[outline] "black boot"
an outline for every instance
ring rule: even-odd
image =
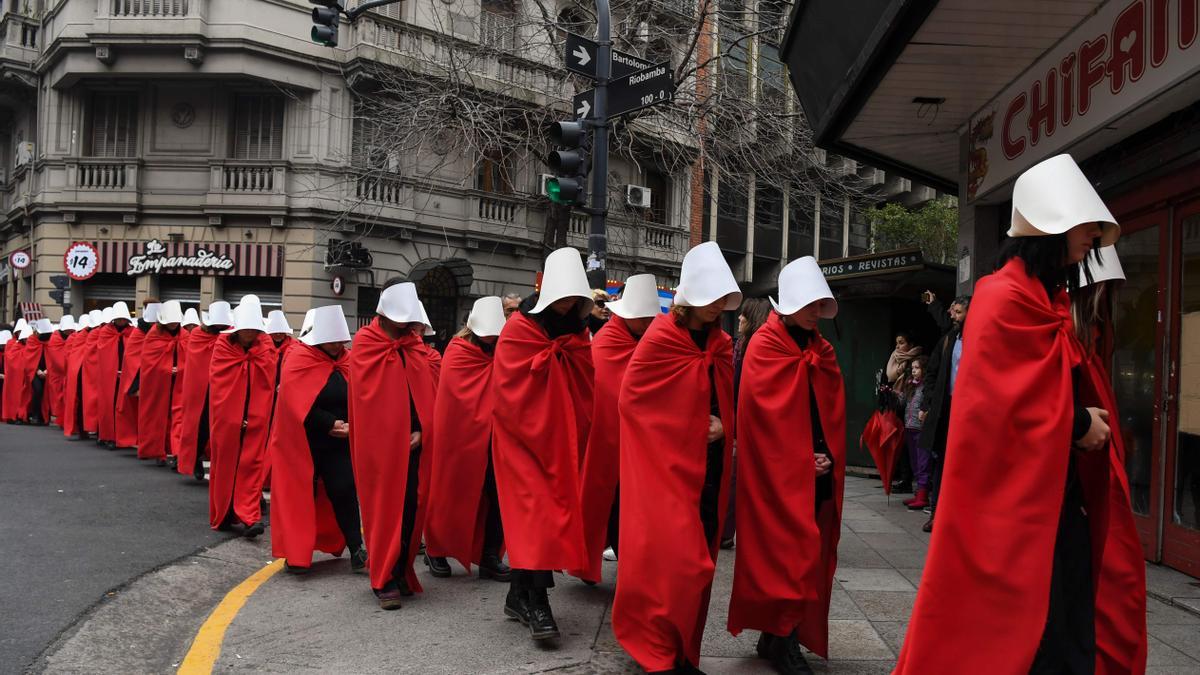
[[[261,520],[245,528],[243,535],[244,537],[250,539],[254,539],[263,534],[265,530],[265,525]]]
[[[509,590],[505,601],[504,612],[507,617],[518,620],[524,625],[528,625],[528,602],[527,593],[513,585]]]
[[[484,552],[479,563],[479,579],[493,579],[497,581],[506,582],[511,580],[512,572],[511,568],[503,561],[497,553],[493,552]]]
[[[772,665],[780,675],[811,675],[813,671],[804,656],[802,648],[793,635],[785,638],[781,637],[772,640],[769,652],[769,658]]]
[[[560,638],[560,632],[555,621],[549,601],[547,590],[543,588],[529,590],[528,622],[532,639],[537,641]]]
[[[350,560],[351,573],[364,574],[367,570],[366,568],[368,560],[367,552],[364,546],[351,553]]]
[[[766,632],[762,632],[756,646],[756,651],[759,658],[768,659],[770,658],[770,649],[777,636],[771,634]]]
[[[438,578],[446,578],[451,576],[452,572],[450,565],[445,557],[440,557],[430,556],[426,553],[424,557],[425,563],[430,570],[431,575]]]

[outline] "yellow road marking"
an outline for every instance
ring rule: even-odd
[[[243,581],[229,592],[207,618],[197,634],[185,658],[176,672],[180,675],[210,674],[219,655],[226,631],[249,597],[266,581],[284,567],[284,559],[277,559]]]

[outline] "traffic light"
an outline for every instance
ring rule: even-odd
[[[60,289],[54,289],[49,292],[49,296],[57,303],[61,305],[64,301],[65,297],[65,291]]]
[[[583,123],[578,121],[561,121],[551,124],[549,131],[550,139],[557,148],[549,154],[546,161],[555,176],[546,181],[546,193],[550,200],[558,204],[571,205],[581,205],[586,203],[586,177],[588,173],[590,160],[587,154],[586,142],[587,138]]]
[[[338,43],[338,27],[340,19],[340,15],[343,10],[339,0],[311,0],[312,4],[321,5],[312,9],[313,26],[311,30],[311,38],[313,42],[329,47],[336,47]]]

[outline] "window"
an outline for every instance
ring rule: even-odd
[[[781,40],[788,17],[788,3],[784,0],[759,0],[759,12],[758,19],[759,23],[760,39],[763,43],[778,45]]]
[[[95,93],[92,98],[91,119],[91,156],[98,157],[125,158],[137,156],[138,108],[138,98],[136,93]]]
[[[820,259],[825,260],[843,257],[844,211],[841,199],[825,197],[821,202],[820,225]]]
[[[379,121],[375,110],[356,103],[354,108],[351,164],[355,169],[400,173],[399,153],[391,139],[393,135],[388,133],[387,126]]]
[[[381,16],[397,20],[402,20],[402,10],[405,4],[402,2],[395,2],[397,3],[381,6],[371,11]]]
[[[747,183],[745,176],[734,175],[722,176],[719,180],[717,200],[717,240],[722,248],[732,252],[744,253],[746,249],[748,208]]]
[[[511,51],[515,49],[516,37],[516,13],[513,5],[503,0],[483,0],[480,17],[480,44],[489,47],[500,50]]]
[[[234,141],[233,158],[247,160],[269,160],[282,159],[284,113],[284,99],[281,95],[265,94],[240,94],[235,97],[234,114]]]
[[[646,218],[652,223],[664,225],[668,224],[668,210],[670,182],[666,176],[656,171],[647,171],[645,176],[646,186],[651,189],[650,208]]]
[[[501,194],[509,194],[513,193],[512,182],[512,173],[508,153],[498,148],[493,148],[484,152],[477,166],[476,177],[476,188],[482,191]]]
[[[765,109],[771,112],[780,113],[785,112],[789,94],[783,64],[780,62],[778,48],[763,45],[760,49],[759,70],[759,100]]]
[[[755,251],[758,256],[777,260],[781,257],[783,213],[784,203],[782,191],[773,185],[759,181],[756,187],[755,200]]]
[[[810,195],[801,193],[794,185],[790,200],[788,214],[789,229],[788,258],[793,259],[813,255],[814,249],[813,241],[814,235],[813,228],[815,220],[814,215],[814,198]]]

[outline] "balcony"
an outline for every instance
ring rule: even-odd
[[[74,206],[85,205],[97,208],[129,209],[136,210],[140,203],[139,180],[140,161],[135,158],[69,158],[65,160],[61,203]],[[51,183],[58,182],[52,178]]]
[[[199,6],[199,0],[101,0],[101,6],[107,2],[109,6],[109,16],[116,18],[140,17],[145,18],[182,18],[190,16],[189,11],[192,7]]]
[[[214,160],[209,166],[210,182],[206,205],[207,209],[218,210],[223,213],[236,212],[249,212],[256,213],[282,211],[286,210],[288,200],[286,190],[287,170],[284,162],[241,160]]]
[[[376,175],[357,175],[354,180],[355,191],[354,200],[359,201],[394,206],[401,206],[407,202],[407,195],[405,191],[403,182],[397,177],[383,177]]]
[[[31,66],[38,57],[39,51],[39,34],[40,26],[39,21],[9,12],[5,14],[0,24],[0,62],[13,63],[23,66]]]

